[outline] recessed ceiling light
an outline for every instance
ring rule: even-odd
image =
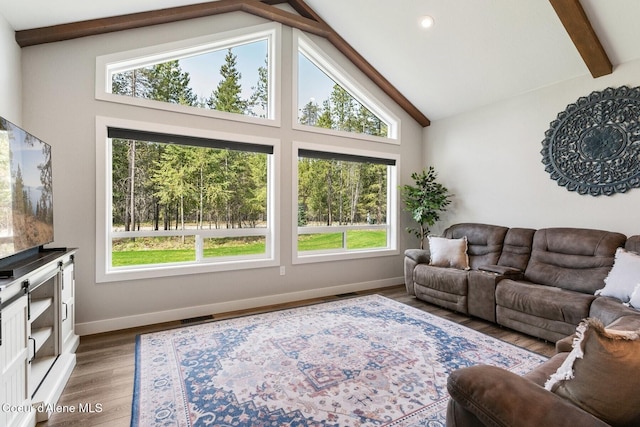
[[[430,28],[434,25],[434,21],[433,17],[427,15],[420,18],[420,25],[424,28]]]

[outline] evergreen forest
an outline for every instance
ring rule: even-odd
[[[113,229],[122,231],[149,230],[169,230],[265,227],[267,216],[267,171],[268,155],[260,153],[123,139],[112,139],[112,203]],[[299,225],[384,224],[386,220],[387,188],[387,166],[363,162],[299,157]],[[241,74],[238,70],[238,57],[228,48],[223,66],[217,71],[219,82],[207,99],[198,99],[190,85],[190,74],[182,69],[179,59],[118,73],[112,75],[112,93],[201,108],[205,108],[266,118],[268,105],[268,73],[266,64],[257,70],[257,79],[249,97],[242,98]],[[321,107],[311,102],[300,109],[299,119],[302,124],[376,135],[386,135],[386,126],[336,83],[329,99],[323,101]]]

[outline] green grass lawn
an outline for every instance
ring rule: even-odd
[[[347,232],[347,249],[355,249],[376,248],[386,246],[386,230],[351,230]],[[342,248],[342,233],[328,233],[326,234],[314,234],[300,235],[298,239],[298,251],[304,251],[335,249]]]
[[[140,265],[151,264],[156,264],[195,261],[195,250],[167,249],[162,249],[160,250],[138,250],[112,251],[112,263],[113,267]]]
[[[115,245],[112,254],[112,263],[114,267],[195,261],[195,250],[190,242],[186,248],[166,247],[156,242],[152,243],[148,240],[138,239],[136,244],[131,243]],[[205,245],[204,257],[221,257],[260,254],[265,252],[265,243],[264,238],[242,238],[236,239],[229,238],[225,239],[208,239]],[[348,249],[355,249],[378,248],[386,246],[386,230],[352,230],[347,232]],[[302,235],[298,237],[298,251],[304,251],[338,249],[342,247],[342,233],[337,233]]]

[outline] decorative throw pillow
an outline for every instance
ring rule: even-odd
[[[628,302],[633,291],[640,277],[640,255],[627,251],[622,248],[618,248],[615,255],[614,264],[605,281],[605,287],[594,294],[598,295],[614,297],[624,302]]]
[[[545,384],[545,388],[570,401],[579,407],[613,426],[640,426],[640,373],[640,331],[621,331],[605,329],[599,320],[591,318],[582,321],[577,329],[572,351],[564,362]]]
[[[451,239],[439,237],[428,236],[430,255],[430,265],[444,267],[449,267],[466,270],[469,270],[469,260],[467,252],[467,238],[465,237],[458,239]]]

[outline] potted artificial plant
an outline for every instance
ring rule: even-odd
[[[450,195],[448,189],[436,181],[437,174],[432,165],[420,173],[414,172],[411,176],[415,182],[415,186],[405,185],[401,186],[401,195],[405,205],[405,209],[419,225],[417,228],[408,227],[407,231],[415,235],[420,240],[420,249],[424,249],[424,240],[430,232],[429,227],[434,225],[440,218],[440,213],[446,211],[446,206],[450,204]]]

